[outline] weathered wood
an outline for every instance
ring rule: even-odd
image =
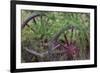
[[[39,13],[34,13],[26,19],[21,25],[22,30],[23,29],[31,19],[35,19],[35,17],[42,15]]]
[[[36,56],[43,57],[43,54],[37,52],[33,50],[26,48],[24,48],[26,51]]]
[[[63,28],[59,30],[60,31],[56,33],[50,40],[51,41],[56,41],[59,37],[59,36],[65,32],[66,31],[70,29],[73,29],[77,27],[74,26],[69,24],[69,26],[67,23],[67,25],[63,27]]]
[[[39,53],[33,50],[28,48],[24,48],[26,51],[34,55],[42,58],[43,57],[46,55],[48,55],[48,51],[41,53]],[[52,54],[56,53],[54,54],[60,53],[64,53],[68,51],[63,49],[64,50],[60,51],[62,50],[52,51]]]

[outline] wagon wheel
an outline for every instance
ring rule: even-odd
[[[78,35],[79,34],[79,30],[78,26],[72,25],[65,25],[67,26],[63,26],[65,27],[60,30],[59,31],[59,32],[55,34],[53,38],[51,38],[49,42],[49,46],[51,53],[48,55],[51,55],[51,59],[54,60],[62,60],[63,57],[63,60],[67,60],[78,59],[79,53],[79,49],[77,45],[76,46],[76,42],[77,38],[76,40],[74,39],[73,38],[74,35]],[[65,38],[62,40],[59,39],[61,36]],[[70,33],[69,37],[70,37],[69,39],[68,36],[65,35],[68,35],[69,32]],[[51,49],[52,47],[52,51]]]
[[[48,42],[48,50],[44,52],[40,52],[40,53],[32,49],[29,48],[31,47],[25,47],[24,49],[29,53],[33,55],[34,55],[40,59],[37,60],[43,61],[43,56],[44,58],[47,54],[49,62],[51,59],[51,61],[54,60],[60,60],[60,58],[61,58],[65,55],[67,55],[67,59],[66,57],[62,59],[68,60],[69,59],[74,59],[74,56],[77,51],[78,54],[79,49],[77,47],[74,43],[73,38],[72,40],[74,31],[75,31],[80,28],[77,28],[77,26],[71,25],[67,25],[67,26],[58,31],[59,32],[55,34]],[[33,21],[36,25],[37,21],[36,23],[36,18],[39,18],[37,17],[41,18],[41,17],[46,15],[38,13],[34,13],[30,16],[22,23],[21,28],[24,29],[24,27],[28,27],[35,33],[36,30],[34,30],[34,27],[32,28],[28,25],[29,21],[33,20]],[[62,35],[64,35],[64,40],[61,41],[60,42],[59,37]],[[66,34],[70,33],[71,33],[70,36],[70,42],[68,39],[66,35]],[[68,33],[64,33],[67,31],[70,31]],[[63,43],[61,42],[63,41]]]
[[[40,20],[41,21],[41,25],[43,22],[42,22],[42,19],[43,17],[47,19],[45,20],[47,24],[48,18],[46,18],[46,15],[42,13],[35,13],[34,11],[29,17],[26,18],[26,20],[24,20],[24,22],[22,22],[22,24],[21,24],[21,30],[25,29],[25,27],[29,28],[33,33],[36,33],[37,29],[35,29],[35,25],[37,25],[38,23],[37,20]],[[36,56],[37,57],[39,58],[39,60],[41,59],[42,62],[42,60],[41,57],[43,57],[43,54],[47,53],[47,52],[44,52],[42,53],[41,52],[40,53],[35,50],[34,50],[34,48],[31,47],[27,47],[27,46],[23,47],[22,51],[25,50],[25,52],[26,54],[23,54],[26,55],[28,51],[28,55],[30,55],[30,58],[28,57],[28,59],[31,59],[33,56],[32,55]],[[31,27],[30,22],[33,22],[34,24],[33,27]],[[38,39],[40,39],[41,38],[42,39],[44,35],[42,35]],[[43,42],[43,41],[42,41]],[[31,55],[30,54],[31,54]]]

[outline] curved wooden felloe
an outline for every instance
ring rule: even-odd
[[[29,21],[33,19],[34,21],[35,17],[41,16],[39,15],[42,15],[38,13],[34,13],[26,19],[21,25],[22,30],[25,26],[26,26]]]

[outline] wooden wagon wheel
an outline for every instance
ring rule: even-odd
[[[75,42],[76,41],[72,39],[73,37],[73,35],[74,31],[79,30],[78,26],[72,25],[68,25],[64,26],[61,30],[58,31],[60,32],[57,33],[50,39],[49,44],[49,50],[50,48],[49,53],[51,50],[51,54],[50,54],[48,55],[51,55],[51,59],[54,60],[55,60],[54,55],[52,55],[53,52],[53,54],[57,54],[56,57],[57,57],[58,54],[58,57],[59,58],[60,58],[62,54],[62,57],[65,53],[66,57],[65,60],[69,60],[76,59],[76,56],[80,55],[79,54],[79,49],[76,45]],[[71,33],[70,36],[70,41],[68,40],[66,35],[69,33],[65,34],[65,31],[69,31]],[[64,40],[61,41],[60,42],[59,38],[62,34],[64,36]],[[63,43],[61,42],[63,41]],[[51,49],[52,47],[52,51]],[[57,61],[58,60],[59,60],[58,58]]]
[[[50,62],[51,59],[51,61],[55,60],[59,60],[59,57],[62,55],[60,54],[66,54],[70,56],[66,58],[69,59],[69,60],[74,58],[74,56],[73,58],[74,54],[79,52],[79,48],[78,50],[77,46],[75,46],[74,41],[72,41],[74,29],[75,30],[79,29],[78,30],[80,29],[76,26],[74,25],[67,25],[65,26],[58,31],[50,40],[49,38],[48,45],[48,50],[44,52],[40,53],[39,53],[36,51],[32,49],[30,49],[27,47],[23,48],[29,53],[31,53],[31,54],[36,56],[40,58],[38,59],[42,58],[41,59],[46,56],[48,56]],[[35,19],[36,17],[45,16],[45,15],[38,13],[34,13],[30,16],[22,23],[21,27],[23,30],[25,26],[29,27],[28,22],[33,19],[34,23],[36,23]],[[70,35],[71,41],[68,41],[66,34],[65,36],[65,31],[70,31],[71,33],[71,37]],[[62,43],[58,40],[59,38],[63,33],[64,35],[65,40],[64,43]],[[57,57],[57,55],[56,56],[57,58],[54,58],[54,55],[56,54],[60,55],[60,56]],[[31,29],[34,33],[34,29],[31,28]],[[63,51],[62,49],[63,47]],[[41,61],[43,61],[42,59]]]

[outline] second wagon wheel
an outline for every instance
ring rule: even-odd
[[[50,51],[51,58],[50,56],[51,60],[59,61],[60,60],[68,60],[77,59],[79,55],[79,49],[76,43],[78,43],[75,41],[80,39],[76,38],[78,39],[75,39],[78,34],[79,36],[79,30],[78,26],[70,25],[66,24],[68,25],[66,25],[62,28],[50,39],[49,44],[49,48],[51,52]],[[52,47],[52,51],[51,49]]]
[[[89,33],[86,29],[85,30],[83,26],[83,28],[79,28],[82,27],[78,24],[67,24],[62,28],[52,37],[50,42],[48,43],[50,44],[49,47],[50,48],[52,48],[50,55],[51,53],[51,59],[55,61],[72,60],[77,60],[83,58],[85,56],[89,56],[89,48],[90,50],[89,43]],[[86,31],[85,32],[85,33],[82,32]]]

